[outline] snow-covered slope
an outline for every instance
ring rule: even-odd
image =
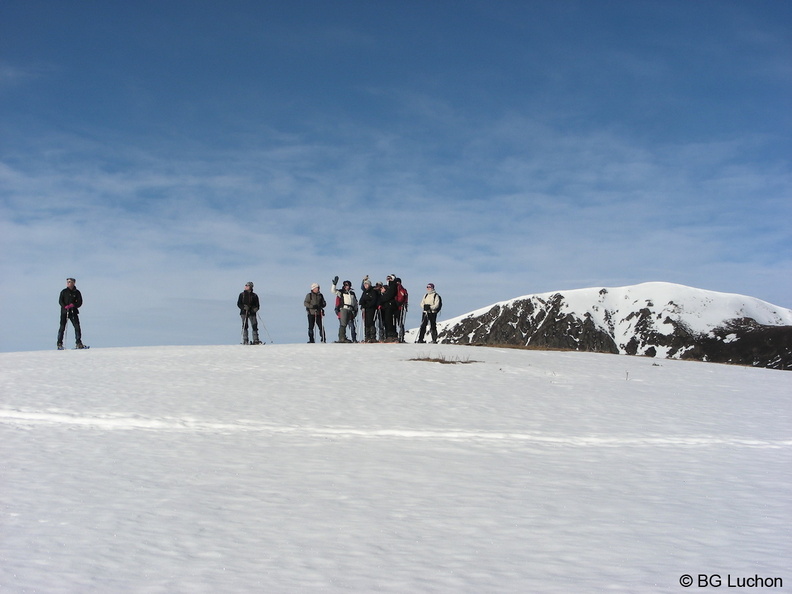
[[[441,342],[468,344],[518,344],[674,358],[689,358],[787,369],[792,361],[792,311],[751,297],[703,290],[670,283],[653,282],[632,286],[613,288],[591,288],[524,296],[495,304],[439,324]]]
[[[790,586],[792,471],[792,374],[773,370],[587,353],[535,351],[443,345],[301,345],[100,349],[0,354],[0,592],[188,592],[192,593],[291,592],[543,592],[680,592],[683,575],[720,574],[725,579],[780,578]],[[437,358],[457,364],[417,361],[413,358]]]

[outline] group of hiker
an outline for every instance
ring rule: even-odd
[[[339,321],[338,338],[335,343],[358,342],[357,315],[362,312],[363,329],[362,342],[404,342],[405,328],[409,295],[400,278],[393,274],[389,274],[384,282],[372,282],[368,275],[363,278],[360,288],[361,294],[358,300],[350,280],[346,280],[338,287],[339,276],[335,276],[331,282],[331,293],[335,298],[334,310]],[[327,304],[318,283],[313,283],[304,301],[308,319],[308,343],[315,343],[317,329],[320,342],[326,342],[324,319],[324,310]],[[423,343],[426,331],[429,325],[432,342],[437,342],[436,318],[442,307],[442,299],[436,291],[433,283],[428,283],[426,293],[420,304],[422,309],[422,321],[417,342]]]
[[[360,311],[363,324],[362,342],[404,342],[406,320],[409,295],[400,278],[391,273],[384,282],[372,282],[367,274],[360,284],[360,299],[358,299],[350,281],[346,280],[338,286],[339,276],[333,277],[330,291],[335,300],[334,309],[339,322],[337,343],[358,342],[357,316]],[[76,280],[70,277],[66,279],[67,286],[60,292],[59,301],[61,313],[56,347],[62,351],[68,321],[72,323],[75,333],[75,348],[84,349],[79,318],[79,309],[83,303],[82,295],[76,287]],[[239,295],[237,304],[242,322],[242,344],[261,344],[258,328],[259,297],[254,291],[254,282],[247,282]],[[315,343],[317,331],[321,342],[326,342],[324,318],[327,303],[318,283],[313,283],[304,300],[308,321],[308,343]],[[428,327],[433,343],[437,341],[437,317],[442,307],[442,300],[433,283],[427,283],[426,293],[420,303],[422,318],[417,342],[423,343]]]

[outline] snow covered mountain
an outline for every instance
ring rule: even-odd
[[[612,288],[593,288],[529,295],[498,303],[438,324],[438,342],[457,344],[489,344],[520,345],[636,355],[674,359],[690,359],[784,369],[792,368],[792,311],[751,297],[716,292],[663,282],[650,282],[631,286]]]

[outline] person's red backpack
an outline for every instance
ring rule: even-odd
[[[408,302],[408,291],[400,284],[398,284],[397,291],[395,298],[395,300],[400,307]]]

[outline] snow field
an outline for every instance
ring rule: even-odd
[[[792,465],[792,375],[778,371],[608,355],[426,345],[327,345],[134,348],[0,354],[0,590],[11,592],[529,592],[678,592],[681,574],[764,575],[784,578],[790,585]],[[421,355],[471,363],[443,364],[408,360]]]

